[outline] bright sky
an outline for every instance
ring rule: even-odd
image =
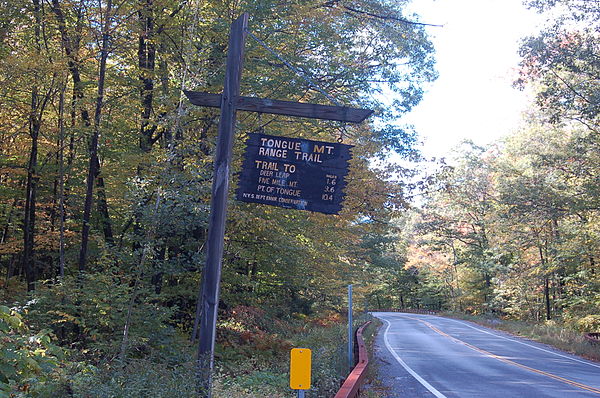
[[[520,39],[537,31],[542,20],[540,16],[524,7],[521,0],[413,0],[410,9],[421,16],[421,22],[445,25],[440,28],[430,27],[428,31],[435,46],[439,79],[428,88],[423,101],[403,122],[414,124],[424,143],[423,153],[427,156],[447,156],[452,148],[464,139],[470,139],[479,144],[489,143],[507,134],[518,126],[521,113],[527,103],[526,95],[511,86],[519,60],[518,51]]]

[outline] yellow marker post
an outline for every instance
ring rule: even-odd
[[[306,348],[293,348],[290,353],[290,385],[291,389],[298,390],[298,397],[304,397],[304,390],[310,389],[311,383],[311,350]]]

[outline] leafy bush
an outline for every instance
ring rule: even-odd
[[[254,307],[238,306],[229,312],[219,327],[219,344],[217,350],[219,371],[215,379],[215,397],[291,397],[293,393],[289,386],[289,356],[291,347],[303,347],[312,349],[312,385],[309,394],[315,397],[326,397],[335,395],[342,381],[348,373],[346,346],[347,328],[342,318],[338,313],[328,312],[318,315],[304,317],[300,320],[290,318],[285,323],[263,310]],[[357,324],[364,323],[363,319],[356,319]]]
[[[24,396],[35,395],[43,390],[46,382],[50,382],[53,378],[52,372],[57,365],[62,353],[60,349],[51,343],[50,333],[46,330],[31,335],[29,328],[25,323],[21,314],[16,311],[5,306],[0,306],[0,397],[13,398]]]
[[[577,321],[576,325],[578,330],[582,332],[600,332],[600,315],[587,315]]]
[[[130,301],[133,293],[131,286],[133,282],[127,277],[116,271],[83,274],[77,277],[67,277],[61,285],[49,284],[39,286],[30,309],[30,321],[39,328],[44,326],[52,329],[60,345],[74,349],[85,358],[96,361],[106,357],[113,357],[117,355],[122,341],[123,330],[127,317],[128,307],[132,304],[130,322],[128,352],[135,357],[142,357],[152,350],[164,347],[171,340],[174,330],[167,322],[175,308],[168,308],[158,305],[151,295],[138,289],[138,300]]]

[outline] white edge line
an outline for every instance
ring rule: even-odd
[[[388,350],[394,357],[401,366],[408,372],[420,383],[428,390],[434,395],[438,398],[448,398],[436,389],[425,380],[405,363],[393,349],[390,344],[387,335],[388,331],[391,327],[391,323],[387,320],[381,317],[381,319],[388,324],[384,332],[384,342]]]
[[[451,320],[478,331],[482,333],[488,334],[502,339],[510,341],[530,347],[550,354],[577,362],[585,364],[598,368],[600,368],[600,365],[597,365],[588,361],[582,360],[565,355],[555,352],[539,347],[514,339],[509,338],[504,336],[481,329],[473,326],[465,322],[450,318],[443,318],[445,319],[449,319]]]

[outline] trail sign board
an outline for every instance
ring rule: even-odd
[[[351,146],[342,144],[254,133],[250,133],[246,142],[246,150],[235,198],[241,201],[258,203],[302,210],[307,210],[329,214],[336,214],[341,210],[346,182],[345,177],[348,172],[348,162],[351,157]]]

